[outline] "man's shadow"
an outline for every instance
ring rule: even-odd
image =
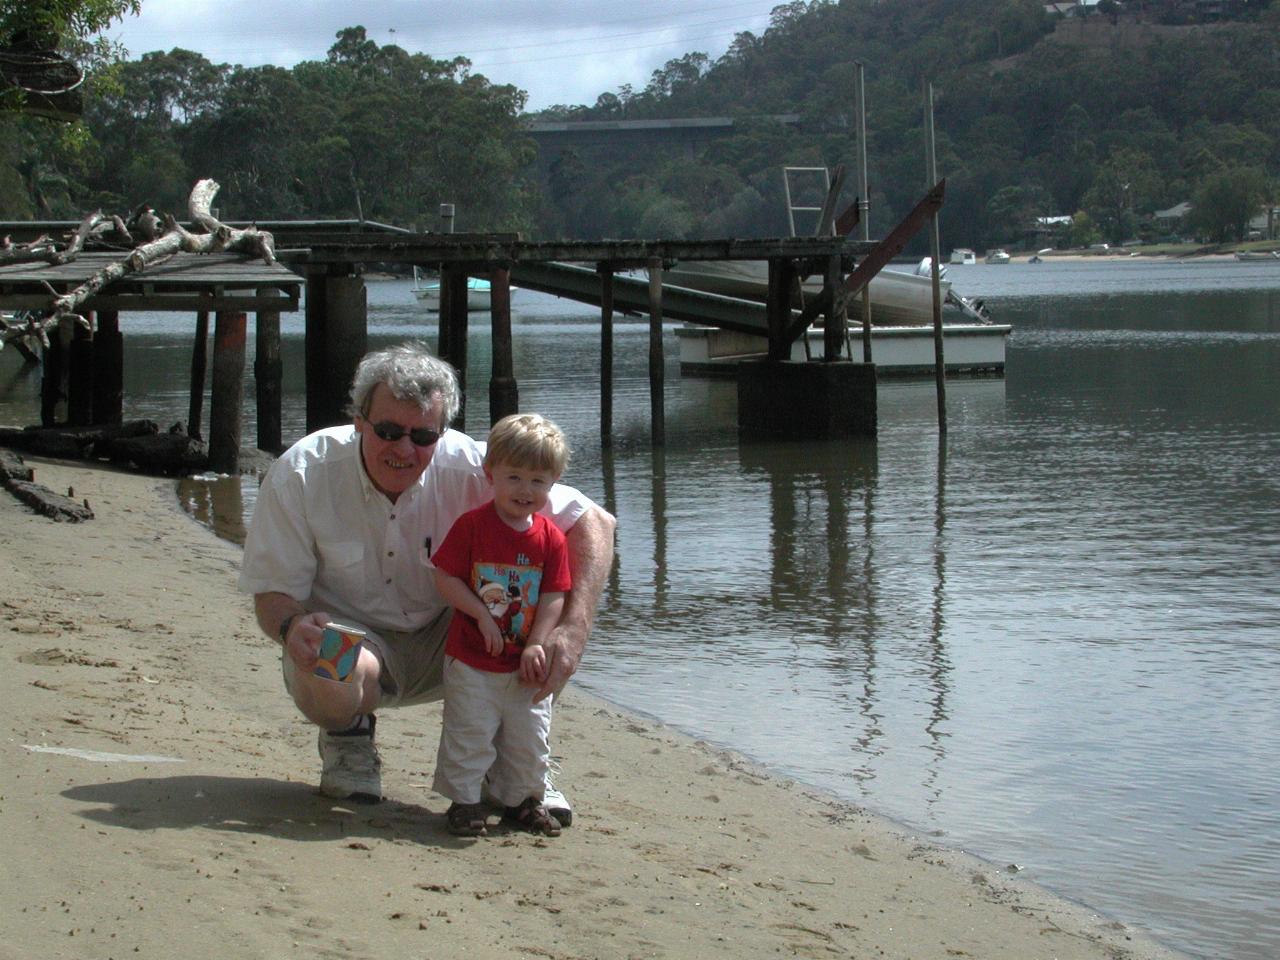
[[[243,778],[197,775],[180,775],[78,785],[61,792],[68,799],[97,806],[79,811],[79,815],[103,825],[139,830],[203,828],[269,836],[287,840],[318,841],[404,840],[439,847],[462,847],[473,841],[450,835],[441,809],[436,811],[420,805],[387,799],[377,805],[338,801],[320,795],[311,784],[262,778]]]

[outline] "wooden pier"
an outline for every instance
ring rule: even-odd
[[[489,387],[491,420],[519,410],[518,381],[512,358],[510,307],[511,281],[601,306],[601,438],[608,447],[612,430],[612,316],[619,307],[648,313],[652,442],[660,446],[665,441],[662,318],[691,318],[684,297],[663,288],[662,268],[677,261],[748,260],[768,262],[769,295],[763,310],[768,336],[768,365],[789,363],[791,343],[822,313],[827,329],[823,376],[803,379],[820,385],[817,394],[804,387],[796,397],[825,408],[812,417],[797,417],[787,400],[757,406],[744,429],[797,437],[797,420],[808,420],[820,431],[875,433],[874,368],[855,373],[857,402],[864,407],[857,418],[830,415],[845,399],[834,366],[867,368],[838,357],[846,326],[842,301],[906,243],[902,229],[881,243],[830,236],[767,239],[576,241],[529,242],[513,234],[416,233],[369,222],[258,222],[275,236],[279,264],[269,266],[239,254],[180,254],[164,264],[112,284],[84,305],[96,315],[93,334],[55,338],[46,354],[42,422],[53,426],[58,402],[65,398],[68,424],[110,424],[121,417],[121,311],[185,311],[196,317],[189,430],[198,434],[208,317],[215,317],[209,460],[211,469],[233,472],[240,445],[240,387],[245,369],[246,314],[257,314],[255,383],[258,394],[258,447],[274,453],[281,449],[279,314],[299,309],[299,285],[305,283],[306,424],[308,431],[346,421],[347,390],[356,365],[367,349],[367,306],[363,275],[369,265],[403,264],[438,269],[441,276],[438,352],[465,378],[468,340],[467,277],[476,276],[490,280],[493,358]],[[117,254],[86,253],[64,266],[28,263],[0,266],[0,310],[48,309],[54,294],[70,290]],[[823,276],[824,293],[799,316],[792,315],[789,293],[798,276]],[[75,223],[0,223],[13,238],[73,231]],[[642,268],[650,271],[642,305],[617,286],[620,273]],[[730,310],[714,320],[698,312],[698,322],[760,330],[759,317],[745,323]],[[772,381],[781,386],[798,381],[791,375]],[[751,381],[767,386],[771,379],[754,374]]]

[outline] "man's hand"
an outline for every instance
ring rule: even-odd
[[[547,658],[547,677],[532,698],[537,702],[560,692],[577,669],[593,624],[597,606],[613,561],[613,548],[616,519],[598,507],[594,507],[582,515],[566,535],[573,586],[565,598],[564,609],[557,625],[543,642]]]
[[[326,612],[313,612],[296,616],[291,623],[285,639],[284,649],[289,656],[300,670],[309,673],[315,668],[322,640],[324,628],[332,618]]]
[[[586,640],[585,634],[575,634],[567,624],[560,623],[543,642],[546,659],[545,673],[538,690],[534,692],[533,702],[537,703],[549,696],[559,694],[577,669]]]

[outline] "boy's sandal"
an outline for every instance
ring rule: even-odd
[[[450,833],[456,836],[486,836],[486,813],[485,808],[481,803],[465,804],[454,802],[448,809],[446,815]]]
[[[518,806],[505,808],[503,816],[505,820],[530,832],[551,837],[559,836],[561,832],[561,825],[551,814],[540,800],[535,797],[528,797]]]

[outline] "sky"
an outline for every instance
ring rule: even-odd
[[[442,59],[463,55],[472,60],[472,70],[499,84],[512,84],[528,92],[529,112],[557,105],[593,104],[601,92],[615,93],[625,83],[640,92],[660,66],[691,52],[705,52],[713,61],[723,54],[738,32],[764,33],[777,0],[448,0],[155,0],[141,0],[141,14],[113,24],[103,35],[124,45],[131,60],[151,51],[180,47],[200,53],[212,62],[246,66],[274,65],[288,67],[305,60],[323,60],[339,29],[364,25],[369,40]]]

